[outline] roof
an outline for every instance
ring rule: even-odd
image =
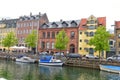
[[[88,19],[86,18],[82,18],[80,23],[79,26],[79,30],[86,30],[87,28],[83,26],[86,26],[87,22]],[[106,26],[106,17],[98,17],[97,20],[97,25],[101,25]]]
[[[115,28],[118,28],[116,29],[120,28],[120,21],[115,21]]]
[[[20,21],[29,20],[36,20],[42,18],[40,17],[46,14],[47,13],[42,14],[40,13],[37,15],[32,15],[32,13],[29,14],[31,15],[25,16],[27,15],[21,16],[19,18]]]
[[[2,19],[1,21],[0,19],[0,24],[6,24],[6,28],[16,27],[16,22],[17,24],[18,19]]]
[[[71,20],[67,21],[59,21],[53,22],[45,23],[40,26],[40,28],[57,28],[70,27],[78,27],[78,26],[80,22],[80,20]],[[75,26],[73,26],[74,23]]]
[[[81,19],[81,21],[79,25],[79,30],[86,30],[86,28],[83,28],[83,24],[85,26],[87,22],[87,19],[83,18],[85,19]]]
[[[103,24],[101,25],[106,26],[106,17],[98,17],[97,20],[98,20],[98,24]]]

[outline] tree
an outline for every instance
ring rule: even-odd
[[[60,54],[61,52],[61,50],[65,50],[67,47],[67,45],[69,41],[69,39],[64,30],[65,29],[62,30],[56,35],[55,48],[60,50]]]
[[[9,48],[12,46],[16,45],[18,41],[18,40],[15,35],[14,32],[11,32],[7,34],[5,38],[4,37],[2,43],[4,47],[8,47],[8,54],[9,52]]]
[[[95,51],[99,51],[99,56],[100,58],[100,54],[102,51],[106,51],[110,49],[109,46],[109,41],[108,43],[110,35],[108,31],[105,30],[107,29],[103,26],[99,26],[97,29],[97,31],[95,33],[94,37],[90,39],[89,44],[90,45],[96,46],[95,47]]]
[[[35,48],[37,44],[37,32],[38,31],[34,30],[25,38],[25,42],[27,45],[28,46],[32,48],[32,52],[33,50],[35,54]]]

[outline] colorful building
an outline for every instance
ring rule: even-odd
[[[64,21],[60,20],[62,21],[55,22],[45,23],[41,26],[40,25],[39,31],[39,35],[38,39],[39,37],[38,44],[38,51],[41,52],[45,52],[54,53],[59,52],[61,51],[57,49],[56,50],[54,46],[55,42],[55,37],[59,32],[60,31],[63,29],[64,29],[66,33],[69,38],[69,42],[67,46],[67,49],[66,50],[62,50],[62,52],[67,53],[77,53],[78,51],[78,27],[80,20]]]
[[[92,15],[88,18],[85,18],[81,19],[81,21],[79,27],[79,36],[78,47],[79,45],[78,49],[78,53],[83,55],[90,54],[98,56],[100,54],[94,50],[94,46],[90,46],[88,43],[89,41],[94,35],[98,26],[102,25],[106,27],[106,17],[98,17],[98,18]],[[104,55],[104,51],[103,54],[101,55]]]
[[[24,41],[28,34],[29,34],[33,31],[31,30],[36,30],[38,34],[38,30],[39,26],[42,26],[40,25],[46,22],[47,24],[49,22],[47,17],[46,13],[42,14],[40,13],[37,15],[32,15],[32,14],[31,12],[29,16],[23,16],[19,17],[19,20],[17,22],[17,28],[16,26],[17,31],[18,45],[19,46],[23,46],[27,47],[26,43]],[[37,45],[36,46],[37,48]]]
[[[8,48],[4,47],[3,46],[2,42],[3,38],[7,37],[6,36],[9,32],[13,32],[16,33],[16,24],[18,20],[19,19],[2,19],[0,22],[0,48],[1,50],[6,49]]]

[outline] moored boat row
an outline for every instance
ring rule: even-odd
[[[60,59],[56,59],[54,56],[50,55],[42,55],[44,56],[40,56],[40,58],[38,62],[40,66],[41,65],[52,66],[62,66],[63,64],[63,63]],[[25,56],[21,56],[21,57],[15,59],[16,62],[29,63],[35,63],[36,59],[33,59],[29,57]]]

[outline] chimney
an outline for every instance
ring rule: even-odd
[[[32,16],[32,13],[30,11],[30,16]]]
[[[60,19],[60,23],[61,22],[64,20]]]
[[[41,16],[41,12],[39,12],[39,16]]]

